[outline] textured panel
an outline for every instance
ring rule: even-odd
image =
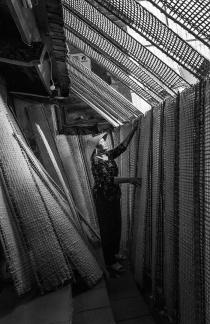
[[[206,59],[194,49],[171,29],[169,28],[151,13],[146,9],[138,2],[134,0],[96,0],[96,2],[107,9],[118,17],[150,42],[156,46],[179,64],[181,65],[197,77],[201,77],[208,74],[210,70],[210,62]]]
[[[173,0],[148,0],[152,3],[164,13],[173,20],[187,30],[197,38],[202,41],[205,45],[210,46],[209,42],[210,40],[210,27],[209,29],[210,21],[210,4],[209,0],[202,1],[200,0],[183,0],[179,1]]]
[[[130,220],[129,207],[129,184],[122,184],[121,187],[121,193],[122,191],[121,200],[121,207],[122,225],[121,246],[122,251],[127,249],[127,248],[129,233],[129,224]],[[129,149],[127,149],[121,156],[120,154],[119,161],[120,165],[119,174],[120,177],[129,177]],[[120,129],[120,142],[121,142],[126,138],[130,131],[130,125],[122,126]]]
[[[12,212],[12,206],[7,198],[5,193],[6,185],[3,186],[2,180],[3,180],[1,172],[0,173],[1,178],[0,185],[0,241],[4,251],[7,263],[9,266],[9,271],[11,274],[14,284],[16,290],[18,294],[22,294],[30,290],[31,286],[34,281],[32,274],[32,269],[28,254],[27,253],[27,248],[21,234],[18,229],[18,224],[14,222],[14,220]],[[14,209],[13,213],[15,213]]]
[[[85,42],[68,30],[66,29],[65,33],[69,43],[73,45],[79,49],[84,53],[90,58],[96,62],[101,65],[109,72],[119,80],[143,99],[151,105],[157,104],[159,102],[151,96],[148,91],[145,91],[143,87],[142,87],[136,82],[124,71],[117,66],[106,58],[106,57],[95,50]]]
[[[178,243],[179,233],[178,200],[178,152],[178,124],[179,102],[179,97],[175,100],[167,100],[164,109],[164,179],[165,183],[164,206],[164,276],[164,289],[166,308],[169,318],[175,320],[177,319],[178,303],[177,305],[178,297],[178,287],[179,279],[178,281],[179,257],[179,241]]]
[[[205,234],[200,237],[203,238],[204,258],[204,265],[205,267],[203,273],[205,279],[204,284],[205,282],[205,305],[206,319],[206,323],[210,323],[210,257],[209,259],[210,251],[210,217],[209,219],[210,212],[210,152],[210,95],[210,81],[207,79],[204,100],[204,114],[205,118],[204,129],[204,136],[205,140],[204,145],[204,175],[203,182],[205,191],[204,200],[204,225],[203,229],[205,230]]]
[[[140,207],[138,213],[134,216],[138,218],[137,231],[137,240],[136,245],[134,271],[135,269],[135,277],[138,283],[142,286],[144,285],[144,274],[151,269],[151,248],[152,250],[151,241],[151,172],[150,174],[151,166],[150,167],[151,159],[151,137],[152,113],[150,110],[146,115],[146,117],[142,119],[140,143],[142,141],[143,152],[142,171],[142,185],[140,197],[136,198],[140,200]]]
[[[152,158],[152,291],[155,304],[158,304],[160,298],[163,293],[163,212],[162,208],[163,190],[162,163],[162,134],[163,126],[162,121],[163,107],[162,106],[153,109],[153,140],[152,149],[153,153]]]
[[[6,185],[9,200],[15,212],[12,216],[17,227],[22,241],[22,245],[25,250],[30,261],[31,273],[27,274],[27,278],[32,277],[41,291],[45,292],[62,285],[64,281],[71,279],[72,275],[71,264],[73,263],[82,276],[89,285],[93,284],[100,278],[102,274],[94,258],[75,227],[74,222],[71,218],[74,214],[74,206],[68,206],[68,212],[65,212],[59,199],[58,200],[59,193],[55,186],[43,170],[39,163],[30,150],[20,138],[16,136],[15,130],[13,130],[7,116],[7,110],[3,101],[1,99],[0,106],[0,138],[1,174],[3,181]],[[20,281],[15,285],[19,294],[23,293],[29,289],[29,281],[27,286],[24,281]],[[6,232],[4,228],[5,224],[2,219],[1,227],[1,233]],[[8,260],[11,269],[15,260],[12,261]],[[14,272],[13,277],[20,279]],[[25,272],[24,262],[21,266]],[[7,255],[12,255],[9,250]],[[12,247],[8,243],[7,248]],[[15,271],[22,271],[16,268]]]
[[[139,120],[138,123],[138,128],[134,135],[132,140],[129,146],[129,176],[132,177],[137,177],[138,161],[139,148],[140,130],[141,120]],[[129,226],[129,245],[130,253],[132,250],[132,243],[133,232],[134,218],[135,198],[136,192],[138,192],[140,188],[140,186],[129,185],[129,213],[130,217]]]
[[[158,100],[164,99],[167,94],[164,89],[160,86],[158,82],[148,74],[137,64],[131,59],[121,50],[114,45],[101,35],[94,29],[90,27],[85,23],[69,11],[64,10],[65,22],[66,22],[65,27],[76,34],[80,38],[84,41],[89,43],[95,50],[99,52],[125,72],[130,75],[145,86],[151,96]]]
[[[100,11],[100,7],[97,9],[93,7],[94,3],[92,0],[82,1],[82,7],[80,1],[80,8],[77,1],[73,1],[66,0],[62,3],[68,4],[75,13],[80,17],[81,17],[102,34],[120,49],[131,57],[143,67],[156,78],[158,79],[169,88],[174,89],[187,83],[174,71],[161,60],[140,43],[123,29],[119,27]],[[91,5],[87,5],[88,1]]]
[[[74,78],[71,79],[73,83],[76,77],[82,83],[88,86],[89,90],[93,95],[98,96],[103,98],[103,102],[106,103],[105,109],[116,117],[119,115],[120,116],[125,119],[128,119],[141,114],[132,104],[131,102],[126,99],[100,78],[92,72],[86,68],[74,58],[69,58],[69,71],[73,74]]]
[[[125,54],[120,54],[122,58],[131,56],[136,62],[140,64],[141,68],[141,76],[140,80],[147,88],[152,89],[161,97],[164,97],[170,94],[176,94],[169,90],[170,86],[165,82],[165,86],[161,83],[160,78],[157,78],[157,74],[154,73],[154,70],[149,69],[149,73],[145,68],[145,64],[142,63],[143,59],[142,54],[143,46],[141,45],[125,31],[120,28],[116,25],[109,19],[86,1],[83,0],[78,3],[73,0],[62,1],[66,9],[72,12],[82,20],[92,27],[96,30],[113,44],[121,51]],[[150,52],[148,50],[144,50],[146,51],[149,57]],[[162,63],[162,69],[164,64],[159,59],[159,63]],[[182,78],[178,77],[179,81]],[[111,47],[110,43],[108,47]],[[148,69],[151,66],[147,66]]]
[[[193,178],[195,170],[194,169],[194,141],[195,127],[194,120],[195,98],[195,92],[193,88],[191,90],[182,93],[180,99],[180,126],[179,130],[180,138],[179,165],[179,234],[179,263],[180,300],[179,298],[181,319],[180,324],[192,323],[196,323],[196,311],[195,288],[195,270],[194,272],[195,261],[194,257],[195,253],[195,244],[194,211],[195,206],[194,201],[194,183]]]

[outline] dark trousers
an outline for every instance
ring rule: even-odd
[[[100,230],[102,245],[103,252],[106,265],[110,265],[116,262],[115,258],[115,254],[119,252],[121,233],[121,217],[120,198],[117,198],[111,201],[105,199],[103,195],[97,194],[94,198],[95,202],[98,219]]]

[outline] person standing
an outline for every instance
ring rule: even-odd
[[[108,269],[118,272],[122,272],[124,267],[117,261],[116,256],[119,252],[121,235],[121,212],[120,201],[121,195],[120,184],[125,183],[130,183],[136,185],[141,185],[141,180],[137,178],[122,178],[118,177],[118,168],[115,159],[125,152],[137,128],[137,122],[135,122],[131,131],[121,144],[119,144],[116,148],[109,150],[106,143],[107,133],[97,136],[96,146],[91,157],[91,167],[94,180],[93,195],[95,203],[101,237],[102,246],[105,262]]]

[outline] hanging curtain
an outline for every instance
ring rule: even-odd
[[[209,287],[209,246],[210,242],[209,227],[209,174],[210,92],[210,81],[207,79],[184,91],[175,99],[167,99],[162,106],[155,108],[142,118],[140,138],[140,155],[138,161],[138,174],[142,175],[142,187],[137,197],[134,218],[133,244],[134,252],[132,256],[136,280],[150,294],[153,305],[165,314],[171,322],[182,324],[204,324],[209,322],[210,318]]]

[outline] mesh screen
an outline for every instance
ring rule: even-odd
[[[121,199],[121,208],[122,224],[121,247],[122,251],[126,251],[128,252],[131,248],[130,244],[133,233],[134,212],[135,202],[135,196],[136,186],[127,184],[123,184],[121,187],[122,196]],[[139,136],[139,130],[134,135],[127,149],[116,161],[118,165],[119,173],[119,177],[136,177],[137,169],[138,148]],[[127,125],[114,130],[113,135],[114,145],[115,147],[121,143],[126,137],[132,129],[132,125]],[[139,125],[140,127],[140,120]]]
[[[195,256],[194,208],[195,208],[194,201],[194,185],[193,178],[195,170],[194,169],[194,137],[195,131],[194,120],[195,98],[195,92],[193,88],[191,91],[183,93],[180,98],[180,126],[179,130],[180,138],[179,165],[179,260],[180,264],[179,269],[180,293],[180,301],[179,299],[181,318],[181,323],[196,323],[196,316],[195,311],[196,311],[195,288],[195,273],[193,270],[195,265],[194,254]]]
[[[157,18],[140,4],[140,3],[134,0],[96,0],[96,2],[113,13],[129,26],[135,30],[141,35],[165,53],[171,58],[186,69],[197,77],[201,77],[209,74],[210,68],[210,62],[206,59],[194,49],[186,42]]]
[[[96,50],[107,58],[125,72],[133,77],[138,81],[142,83],[146,88],[150,90],[150,93],[154,92],[154,98],[158,97],[164,99],[168,94],[160,85],[159,83],[148,74],[137,64],[124,52],[114,45],[104,37],[98,33],[98,31],[90,27],[75,15],[69,11],[64,9],[64,15],[65,27],[69,29],[72,32],[76,33],[77,36],[92,46]]]
[[[167,312],[169,317],[176,322],[178,314],[178,287],[179,279],[178,281],[179,258],[179,245],[178,240],[179,236],[178,197],[178,144],[178,122],[179,100],[179,96],[175,101],[167,100],[164,109],[164,151],[163,155],[164,163],[164,179],[165,183],[164,206],[164,279],[164,293]]]
[[[130,217],[129,210],[129,184],[124,184],[122,185],[121,186],[121,193],[122,191],[121,200],[121,210],[122,224],[121,245],[121,249],[126,251],[127,247],[129,234],[129,221]],[[119,176],[124,177],[129,177],[129,149],[127,149],[119,158],[120,169],[119,170]],[[126,138],[130,131],[130,125],[122,126],[120,129],[120,142],[121,142]]]
[[[87,3],[87,1],[80,1],[79,3],[73,0],[64,0],[63,3],[67,9],[71,10],[73,13],[79,17],[105,37],[113,44],[126,54],[133,58],[137,62],[141,65],[145,73],[142,74],[142,80],[146,82],[152,80],[147,78],[148,71],[152,74],[153,78],[156,78],[165,84],[166,87],[163,87],[162,92],[163,96],[168,96],[167,87],[172,89],[184,84],[186,85],[185,81],[158,58],[131,36],[124,30],[119,27],[108,18],[102,13],[91,5],[93,2],[89,1],[91,4]],[[173,94],[173,91],[169,91],[169,94]]]
[[[163,194],[162,189],[163,189],[162,166],[162,134],[163,126],[162,121],[163,107],[162,106],[153,109],[153,125],[152,164],[152,266],[152,291],[155,304],[159,304],[161,298],[163,294],[163,215],[162,204]]]
[[[138,128],[134,135],[132,140],[130,144],[129,145],[129,176],[132,177],[137,177],[138,153],[139,155],[139,136],[141,120],[139,120],[138,123]],[[133,235],[134,216],[135,200],[135,196],[138,191],[139,191],[140,187],[141,186],[138,186],[130,185],[128,189],[129,189],[128,195],[129,194],[128,200],[129,198],[129,212],[130,218],[129,218],[128,239],[128,243],[131,243]],[[131,244],[129,244],[130,253],[132,250]]]
[[[151,143],[152,135],[151,131],[152,121],[152,113],[150,110],[146,115],[146,117],[142,119],[141,131],[140,136],[140,144],[143,150],[142,155],[141,173],[142,177],[142,185],[140,197],[136,197],[139,201],[139,210],[136,210],[135,216],[135,220],[137,228],[136,240],[135,249],[135,258],[134,263],[135,277],[140,286],[144,286],[144,274],[150,272],[151,268],[152,243],[151,228],[152,225],[151,220],[151,161]]]
[[[210,40],[210,32],[209,28],[210,22],[210,4],[208,0],[203,1],[193,0],[183,0],[179,1],[173,0],[174,1],[169,0],[165,1],[161,0],[148,0],[153,4],[169,17],[186,29],[197,38],[202,41],[205,45],[210,46],[209,42]]]
[[[209,162],[210,84],[210,80],[206,80],[181,93],[175,100],[167,99],[162,109],[154,108],[149,123],[147,117],[142,119],[139,147],[140,151],[137,174],[142,176],[142,187],[135,205],[133,240],[132,244],[134,251],[132,257],[136,278],[141,287],[154,297],[153,305],[164,312],[172,323],[187,324],[203,324],[208,323],[210,318],[209,251]],[[147,132],[152,129],[152,133]]]
[[[203,180],[201,177],[201,180],[204,186],[204,195],[203,199],[204,211],[203,209],[204,217],[204,224],[201,230],[201,235],[204,253],[204,269],[203,273],[205,288],[205,307],[206,323],[210,322],[210,260],[209,256],[210,252],[210,224],[209,220],[210,206],[210,153],[209,155],[210,147],[210,81],[207,79],[206,86],[204,96],[204,117],[205,115],[204,124],[204,169]],[[203,233],[204,230],[204,235]]]
[[[153,105],[157,104],[160,99],[157,99],[153,98],[154,94],[150,95],[150,91],[148,90],[146,91],[138,84],[128,75],[121,69],[113,63],[107,59],[104,55],[102,55],[95,50],[90,46],[68,30],[66,30],[65,33],[68,40],[71,44],[75,46],[96,62],[106,68],[107,72],[108,71],[119,80],[134,92],[151,105]]]

